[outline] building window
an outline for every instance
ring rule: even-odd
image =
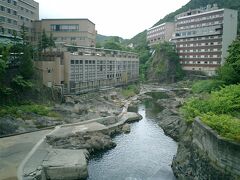
[[[1,11],[5,11],[5,7],[3,6],[1,6]]]
[[[8,3],[11,3],[11,0],[7,0]]]
[[[79,29],[79,25],[77,24],[52,24],[51,26],[51,30],[53,31],[57,31],[70,32],[78,31]]]
[[[7,11],[7,13],[11,14],[11,9],[8,8]]]
[[[13,3],[16,7],[17,3],[17,2],[14,0]]]
[[[71,60],[71,64],[74,64],[74,60]]]
[[[0,21],[5,22],[5,17],[0,16]]]

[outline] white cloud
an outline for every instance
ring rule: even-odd
[[[87,18],[96,24],[96,28],[99,34],[108,35],[114,35],[119,36],[125,38],[130,38],[142,31],[149,28],[159,20],[169,13],[174,11],[186,4],[190,0],[124,0],[36,0],[40,6],[40,19],[43,18]]]

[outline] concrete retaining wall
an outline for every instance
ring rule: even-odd
[[[240,144],[236,142],[233,142],[229,140],[227,140],[221,137],[214,131],[212,129],[201,122],[200,119],[196,118],[193,124],[193,143],[195,143],[202,151],[206,152],[211,160],[217,165],[221,167],[226,170],[228,170],[232,173],[239,177],[240,177]]]

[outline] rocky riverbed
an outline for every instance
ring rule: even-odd
[[[56,117],[43,116],[32,113],[28,113],[24,119],[15,117],[10,114],[0,118],[0,136],[3,136],[11,134],[15,134],[33,131],[39,130],[44,128],[53,127],[58,125],[71,123],[75,123],[91,119],[117,115],[121,112],[121,108],[125,102],[125,98],[121,94],[119,89],[113,89],[107,91],[101,92],[97,92],[85,94],[78,96],[66,96],[64,102],[60,104],[56,104],[51,107],[52,109],[57,115]]]

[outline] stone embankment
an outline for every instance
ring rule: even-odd
[[[109,149],[114,147],[117,145],[111,140],[111,136],[123,132],[129,132],[129,126],[126,124],[142,119],[139,114],[127,111],[129,103],[128,100],[123,107],[121,113],[117,116],[112,116],[99,118],[77,123],[58,126],[48,135],[40,141],[36,145],[31,151],[19,167],[18,172],[18,180],[31,179],[86,179],[88,175],[87,168],[87,160],[90,154],[95,152]]]
[[[191,179],[210,180],[236,180],[240,179],[240,144],[238,143],[227,140],[221,137],[214,131],[210,128],[204,124],[197,117],[192,125],[188,127],[179,144],[177,153],[174,159],[173,158],[172,168],[175,175],[178,179],[186,179],[193,180]]]

